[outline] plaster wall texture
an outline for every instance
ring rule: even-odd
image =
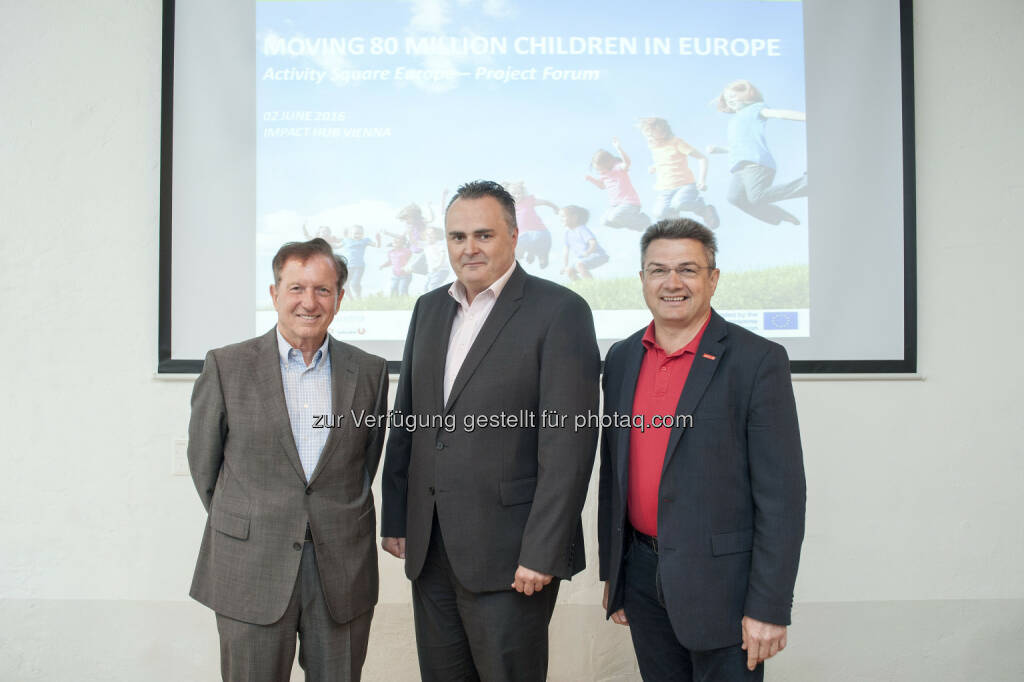
[[[0,680],[210,680],[219,674],[213,615],[186,597],[204,516],[189,478],[171,475],[173,440],[185,437],[191,382],[154,380],[157,308],[161,6],[158,0],[98,0],[89,3],[6,3],[0,29],[0,93],[0,345],[7,358],[0,401]],[[1018,360],[1022,332],[1020,255],[1024,250],[1019,206],[1024,205],[1024,142],[1015,120],[1024,104],[1018,65],[1024,62],[1024,5],[1014,0],[928,0],[915,6],[919,345],[921,381],[796,381],[809,488],[807,529],[789,648],[767,667],[772,680],[1016,680],[1024,678],[1024,662],[1013,654],[1024,630],[1024,531],[1019,500],[1024,484],[1024,421],[1018,416],[1024,367]],[[552,630],[551,680],[638,680],[627,631],[602,620],[593,541],[587,571],[563,588]],[[417,679],[409,591],[398,562],[382,556],[382,603],[375,618],[365,678],[372,680]],[[593,490],[584,514],[593,539],[596,511]],[[210,316],[217,315],[217,291],[209,291]]]

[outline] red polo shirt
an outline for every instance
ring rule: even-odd
[[[639,532],[657,537],[657,518],[660,481],[672,425],[656,428],[650,425],[653,416],[675,415],[680,397],[701,339],[710,319],[710,314],[693,339],[684,347],[668,355],[655,340],[654,321],[650,324],[642,340],[646,350],[637,381],[631,414],[642,416],[646,429],[631,428],[630,436],[628,494],[628,514],[631,525]]]

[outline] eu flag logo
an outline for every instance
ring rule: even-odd
[[[763,326],[764,330],[794,330],[798,328],[798,313],[794,311],[767,311],[763,313]]]

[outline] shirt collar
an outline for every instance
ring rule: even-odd
[[[653,320],[649,325],[641,341],[644,346],[647,350],[656,349],[664,354],[668,358],[678,357],[686,353],[695,354],[704,332],[710,321],[711,316],[709,311],[707,318],[698,332],[685,346],[671,353],[665,353],[664,349],[657,343],[655,335],[655,324]]]
[[[300,350],[293,348],[289,342],[282,335],[279,328],[276,328],[279,356],[282,362],[286,365],[290,362],[290,352],[295,351],[298,355],[299,360],[305,368],[305,363]],[[330,335],[325,333],[325,338],[323,343],[313,356],[311,368],[317,367],[319,363],[327,354]]]
[[[499,297],[502,291],[515,270],[517,264],[514,259],[512,266],[500,277],[486,289],[477,296],[482,295],[488,291],[492,292],[495,300]],[[462,309],[466,309],[470,306],[465,287],[462,282],[457,279],[449,288],[447,293],[459,304]]]

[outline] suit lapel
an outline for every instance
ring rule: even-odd
[[[264,406],[264,413],[278,436],[279,442],[300,479],[305,483],[305,477],[295,442],[288,413],[280,367],[276,327],[262,337],[256,349],[256,357],[254,363],[257,386],[256,390]]]
[[[500,331],[521,306],[526,275],[521,268],[517,265],[473,343],[455,379],[444,413],[448,413],[487,352],[497,338]],[[446,343],[445,358],[447,353]]]
[[[331,362],[331,414],[342,416],[341,427],[331,428],[325,445],[309,481],[310,486],[325,468],[329,459],[339,444],[344,427],[352,417],[351,413],[359,369],[351,358],[351,353],[342,343],[331,337],[329,341],[329,350]]]
[[[617,415],[632,415],[633,404],[640,370],[645,352],[642,342],[643,329],[623,351],[626,355],[623,375],[618,398]],[[624,500],[628,483],[630,440],[631,428],[619,426],[616,430],[616,445],[615,452],[619,454],[615,462],[617,473],[617,480],[620,486],[620,498]]]
[[[438,315],[430,315],[425,330],[425,339],[437,339],[437,345],[441,348],[440,361],[431,363],[429,372],[431,384],[429,395],[434,402],[431,406],[431,414],[440,414],[444,406],[444,397],[443,393],[445,368],[448,348],[450,343],[452,326],[458,309],[458,304],[447,292]]]
[[[728,333],[725,321],[712,310],[711,317],[697,350],[676,410],[676,415],[692,415],[704,394],[722,359],[725,347],[722,341]],[[663,467],[663,472],[666,470],[686,429],[682,426],[674,426],[671,432]]]

